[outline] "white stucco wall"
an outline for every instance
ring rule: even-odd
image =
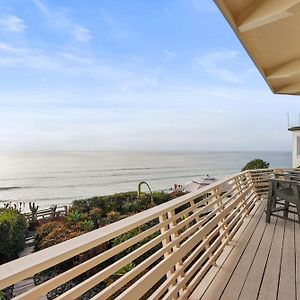
[[[300,166],[300,130],[296,130],[292,131],[292,160],[293,168]]]

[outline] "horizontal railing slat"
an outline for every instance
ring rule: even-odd
[[[240,173],[233,176],[229,176],[217,182],[212,184],[208,187],[204,187],[194,192],[180,197],[124,219],[88,233],[32,254],[18,259],[0,266],[0,290],[13,283],[29,277],[39,272],[55,265],[105,242],[117,236],[143,224],[173,209],[201,196],[214,188],[226,182],[230,179],[240,176]]]
[[[189,295],[212,265],[234,234],[242,224],[244,219],[260,197],[264,198],[268,190],[268,178],[275,172],[280,173],[285,169],[265,169],[259,170],[245,171],[225,178],[198,190],[119,221],[72,239],[0,266],[0,290],[4,288],[67,260],[79,254],[98,246],[151,221],[155,221],[152,227],[68,270],[47,281],[19,296],[15,299],[31,300],[45,295],[50,291],[110,259],[136,244],[151,237],[149,240],[124,256],[114,260],[110,265],[98,270],[92,275],[58,297],[59,300],[76,298],[113,275],[118,270],[146,254],[156,246],[160,246],[150,255],[145,258],[124,275],[94,296],[92,300],[101,299],[106,299],[115,295],[116,299],[138,299],[148,293],[150,289],[159,284],[149,299],[172,299]],[[39,215],[47,217],[51,210],[42,210]],[[225,186],[227,191],[222,192]],[[132,284],[128,285],[133,280]]]

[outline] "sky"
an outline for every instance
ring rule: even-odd
[[[92,0],[86,1],[68,0],[1,0],[0,5],[0,151],[75,151],[110,150],[201,151],[205,150],[222,151],[290,151],[292,138],[287,130],[287,111],[292,119],[299,109],[299,97],[273,95],[227,23],[211,0]]]

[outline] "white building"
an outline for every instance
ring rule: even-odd
[[[298,127],[292,127],[288,129],[292,132],[292,162],[293,168],[298,168],[296,167],[300,166],[300,126],[296,126]]]

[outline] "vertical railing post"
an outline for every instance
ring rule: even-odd
[[[254,192],[256,194],[257,194],[256,189],[256,187],[254,186],[251,174],[248,170],[245,174],[245,180],[246,184],[245,189],[248,189],[250,186],[251,188],[248,192],[248,194]],[[246,207],[247,205],[246,199],[248,198],[247,195],[244,195],[242,202],[243,201],[242,207]],[[245,214],[247,215],[251,212],[249,211],[247,209]]]
[[[214,207],[216,209],[218,209],[217,215],[221,213],[224,209],[223,207],[222,209],[223,202],[221,197],[219,188],[217,187],[215,188],[214,188],[212,193],[213,197],[213,201],[217,200],[217,201]],[[224,217],[218,224],[218,226],[220,226],[219,234],[221,235],[225,230],[226,232],[227,225],[225,221],[227,219]],[[227,235],[225,234],[226,235],[222,238],[222,242],[225,242]],[[210,248],[209,247],[209,245],[205,245],[206,249]],[[216,263],[214,260],[213,264],[215,265]],[[212,255],[211,253],[210,256]]]
[[[190,202],[190,204],[192,208],[192,212],[195,214],[197,213],[198,209],[198,208],[195,202],[196,199],[192,199]],[[200,220],[201,219],[199,215],[196,215],[195,217],[195,221],[198,223]]]
[[[249,182],[253,187],[254,189],[254,182],[253,177],[251,171],[247,171],[245,174],[246,177]]]
[[[242,204],[241,208],[245,208],[247,205],[247,201],[249,193],[251,193],[251,191],[248,191],[246,194],[246,191],[249,186],[249,178],[247,177],[247,173],[243,173],[240,177],[240,182],[239,180],[240,186],[241,195],[240,193],[241,198],[241,202]]]
[[[168,219],[168,215],[169,214],[165,213],[159,216],[159,222],[161,223],[167,220]],[[168,244],[170,243],[170,237],[168,234],[162,241],[162,246],[164,247]],[[160,230],[161,234],[162,234],[166,233],[169,229],[169,224],[165,224]],[[169,250],[163,254],[166,259],[170,254],[171,256],[172,251],[173,250]],[[169,270],[166,275],[169,277],[171,273],[171,270]]]
[[[177,262],[176,261],[173,271],[171,274],[178,270],[182,268],[183,261],[181,259]],[[180,232],[176,231],[172,234],[171,233],[170,240],[171,242],[175,240],[179,235],[179,233]],[[170,228],[171,229],[177,226],[177,222],[175,218],[170,224],[169,226]],[[168,217],[171,218],[174,216],[175,216],[175,210],[173,209],[168,212]],[[180,244],[178,243],[179,244],[175,244],[173,248],[172,246],[172,252],[176,251],[176,249],[180,248]],[[179,276],[176,280],[177,283],[181,281],[182,280],[182,276],[180,274]],[[178,292],[181,293],[182,293],[182,289]],[[175,284],[176,286],[176,283]]]
[[[243,194],[242,193],[242,190],[241,181],[239,176],[235,177],[234,180],[235,186],[237,190],[239,195]]]
[[[178,231],[175,231],[175,232],[167,236],[162,242],[163,246],[165,246],[170,243],[174,241],[178,236],[179,235]],[[176,262],[175,261],[174,265],[166,274],[167,278],[168,278],[177,270],[181,268],[183,263],[182,260],[180,260]],[[174,220],[169,223],[161,228],[161,234],[165,233],[169,230],[177,226],[177,222],[175,218]],[[159,217],[159,221],[162,222],[169,219],[174,217],[175,215],[175,210],[173,209]],[[179,244],[175,244],[171,249],[164,254],[165,258],[170,256],[175,250],[181,246]],[[179,283],[182,278],[181,274],[176,280],[175,284],[170,285],[170,287],[174,286],[178,281]],[[180,290],[180,293],[182,293],[182,290]]]

